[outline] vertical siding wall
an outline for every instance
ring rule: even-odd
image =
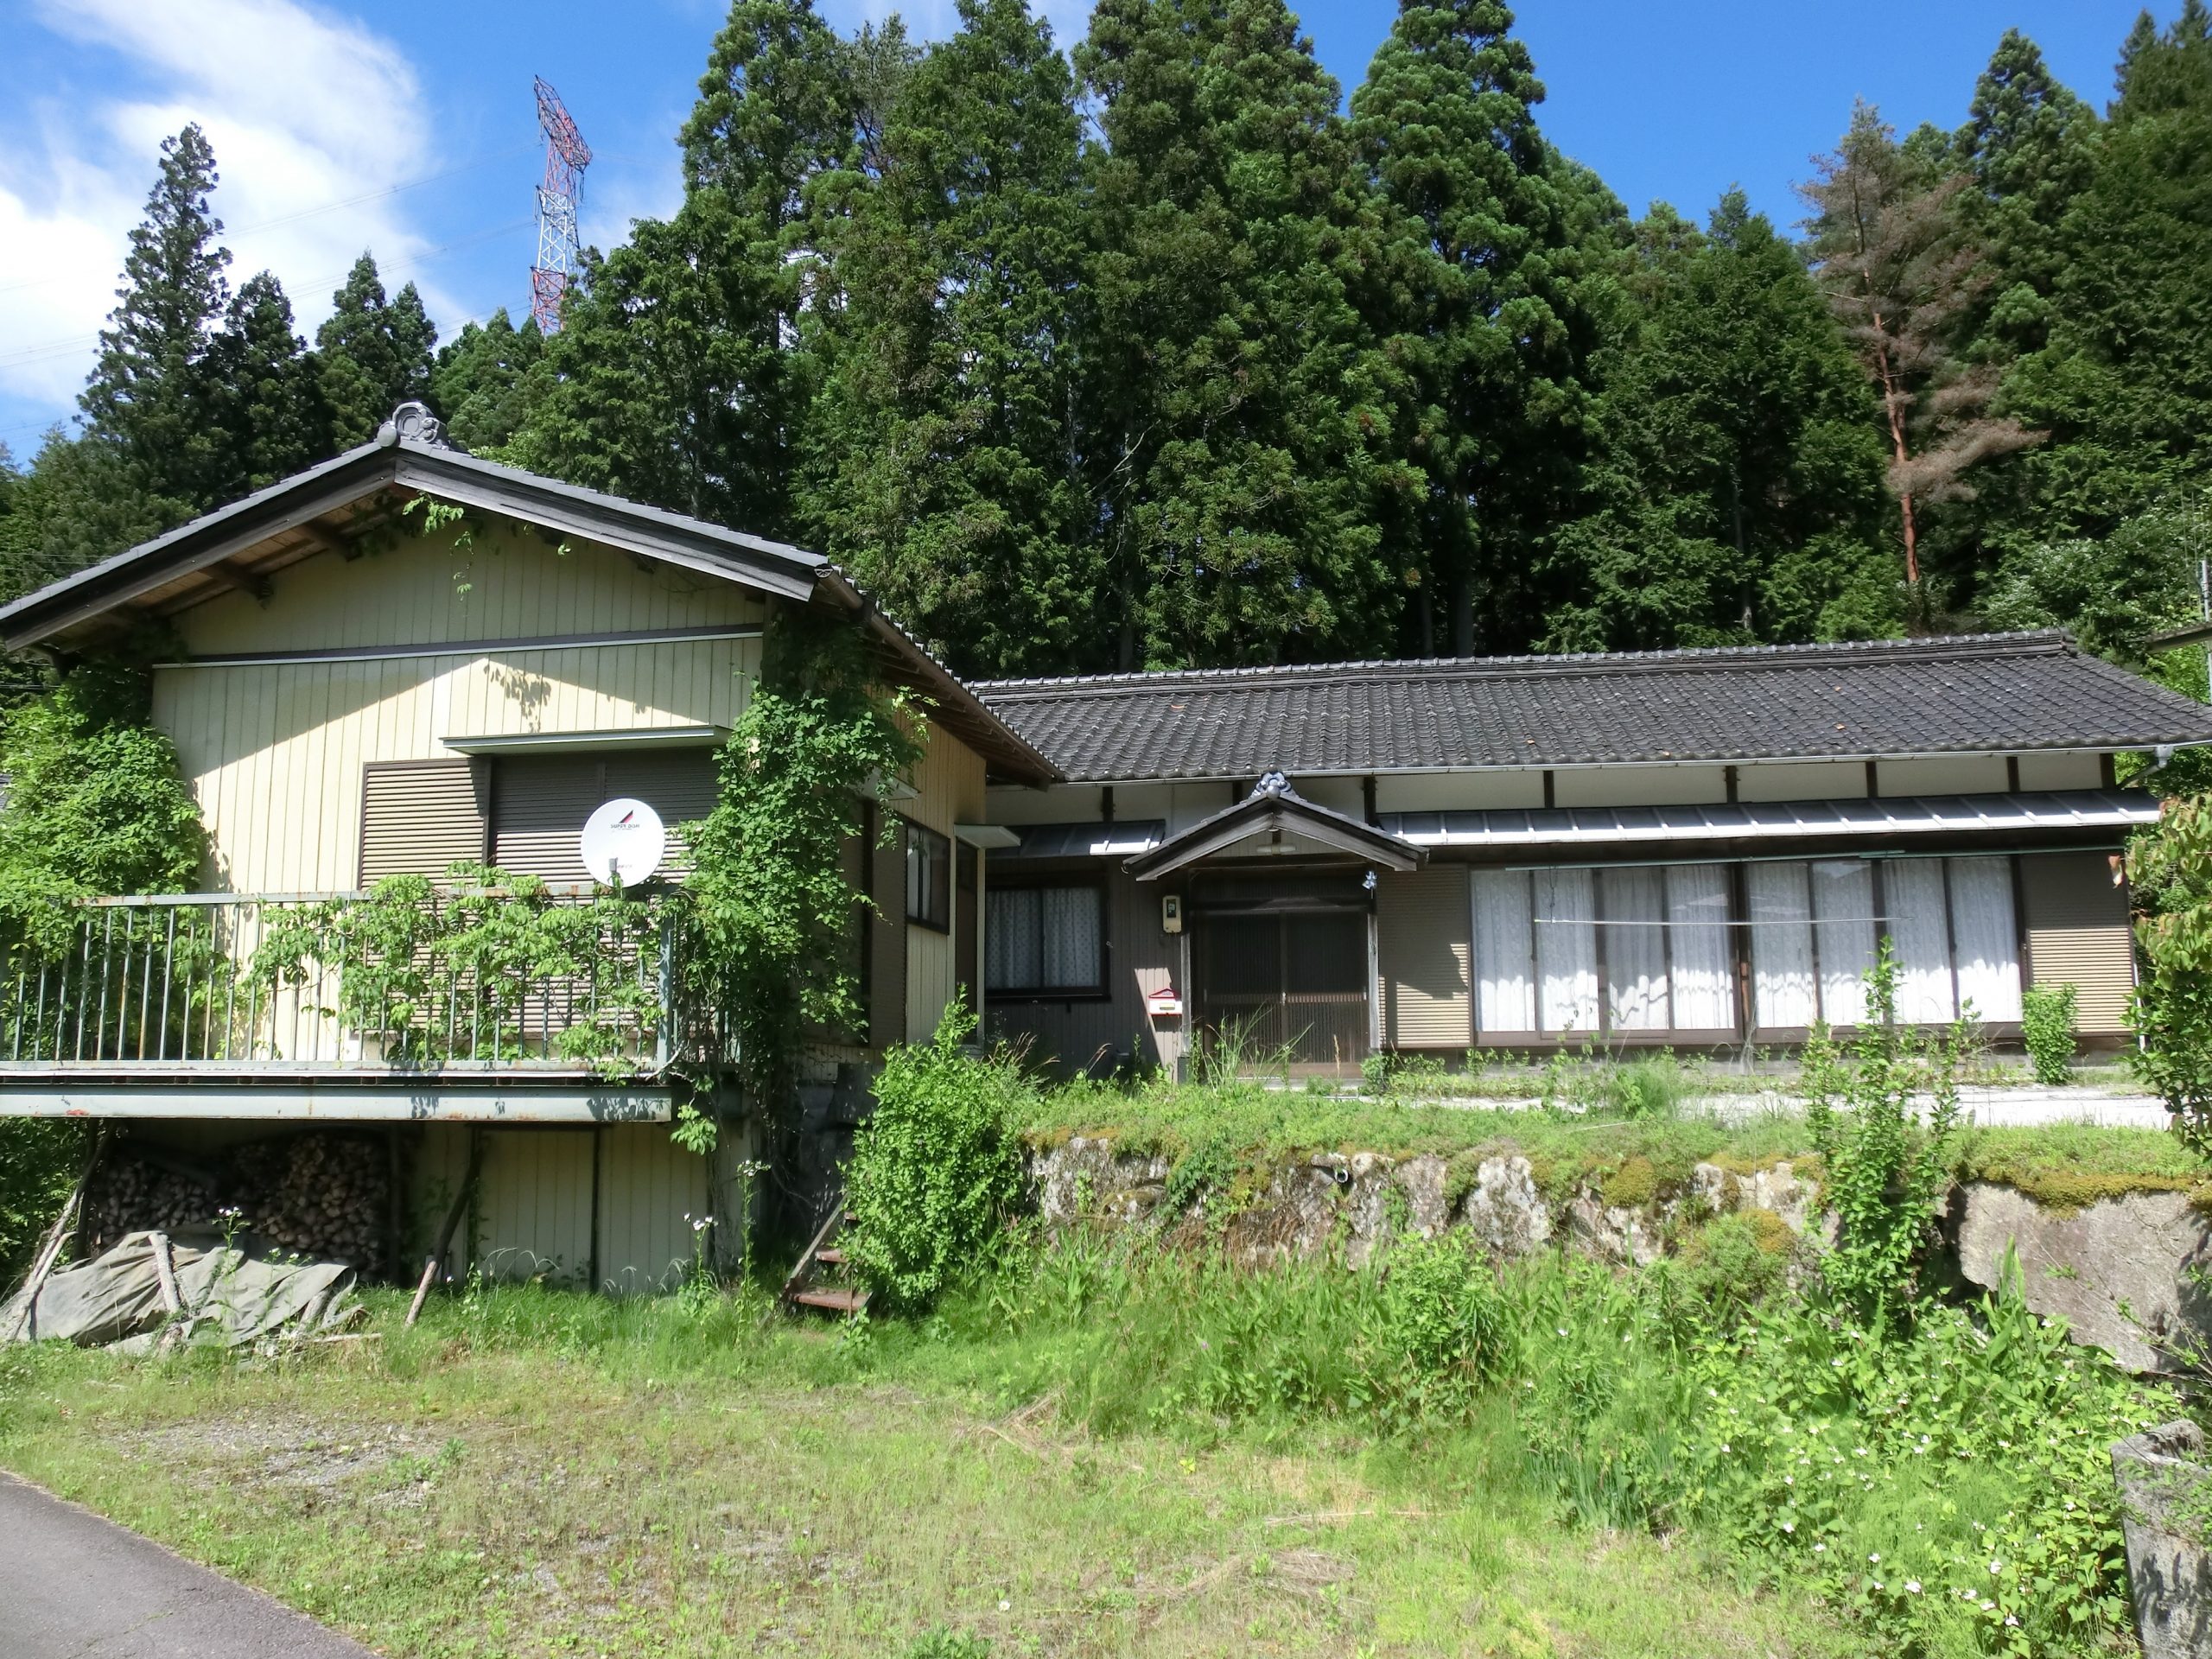
[[[757,640],[724,639],[639,645],[504,649],[475,655],[166,668],[155,675],[155,718],[173,737],[212,837],[214,884],[235,891],[328,890],[352,887],[358,869],[362,769],[365,762],[450,758],[445,738],[731,724],[759,662]],[[267,607],[242,594],[187,612],[180,625],[191,656],[442,644],[760,624],[765,612],[749,591],[663,567],[646,571],[608,550],[578,545],[563,556],[535,537],[500,532],[481,537],[473,556],[411,537],[383,554],[315,560],[278,575]]]
[[[466,1174],[472,1135],[481,1135],[484,1154],[474,1203],[455,1237],[449,1267],[457,1278],[477,1268],[493,1279],[523,1280],[542,1275],[552,1282],[588,1287],[595,1262],[598,1287],[619,1294],[648,1294],[678,1285],[693,1259],[692,1217],[715,1213],[709,1161],[675,1145],[664,1123],[585,1127],[429,1125],[415,1151],[410,1182],[411,1255],[416,1270]],[[734,1216],[716,1224],[734,1227]]]
[[[583,1286],[589,1282],[593,1252],[593,1128],[535,1128],[486,1130],[477,1192],[472,1246],[488,1276],[520,1281],[543,1276],[549,1281]]]
[[[2125,888],[2114,884],[2107,855],[2094,852],[2023,857],[2020,861],[2030,982],[2039,985],[2074,984],[2077,987],[2079,1027],[2085,1033],[2110,1034],[2126,1032],[2128,999],[2134,982],[2133,937]]]
[[[1376,949],[1382,1041],[1389,1047],[1468,1047],[1473,1041],[1471,913],[1468,870],[1465,865],[1436,864],[1415,872],[1385,874],[1379,878],[1376,893]]]
[[[958,823],[982,822],[985,768],[981,758],[950,734],[932,727],[926,731],[927,748],[914,776],[915,797],[895,804],[901,815],[950,838]],[[934,1032],[944,1007],[954,997],[957,982],[953,938],[915,923],[905,928],[906,957],[904,993],[906,1037],[911,1040],[924,1041]],[[902,863],[888,904],[904,905],[904,874]]]

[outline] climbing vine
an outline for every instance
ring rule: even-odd
[[[686,886],[696,948],[684,955],[702,1002],[727,1010],[735,1030],[740,1077],[782,1139],[791,1132],[798,1060],[808,1027],[849,1031],[862,1016],[854,931],[871,903],[845,875],[843,847],[864,832],[863,797],[910,773],[923,754],[916,699],[884,688],[861,634],[849,621],[796,609],[777,616],[765,635],[760,675],[720,758],[719,797],[713,812],[692,830],[694,870]]]
[[[2177,1136],[2199,1152],[2212,1152],[2212,797],[2200,796],[2167,801],[2158,824],[2138,836],[2127,855],[2130,887],[2139,912],[2136,932],[2142,967],[2133,1003],[2132,1021],[2145,1045],[2127,1057],[2137,1073],[2172,1113]]]
[[[610,1077],[642,1072],[670,1058],[666,979],[677,903],[602,887],[579,903],[556,897],[539,878],[460,861],[437,887],[416,874],[385,877],[362,899],[336,899],[264,912],[264,935],[245,971],[248,986],[270,992],[288,988],[309,997],[312,1009],[380,1044],[385,1059],[416,1066],[465,1059],[556,1058],[591,1062]]]
[[[67,900],[86,896],[179,892],[195,885],[207,846],[196,804],[181,775],[174,744],[150,724],[150,677],[142,664],[156,653],[150,645],[130,659],[105,658],[78,662],[45,693],[10,710],[0,734],[0,774],[7,778],[5,805],[0,807],[0,963],[27,951],[51,953],[73,931]]]

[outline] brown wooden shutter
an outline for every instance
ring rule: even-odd
[[[580,838],[583,824],[593,810],[607,799],[638,798],[652,805],[671,833],[661,874],[678,878],[690,868],[690,855],[677,826],[704,817],[715,804],[717,785],[715,753],[702,747],[606,754],[578,753],[499,757],[493,771],[492,861],[504,870],[536,876],[550,883],[575,883],[590,880],[582,861]]]
[[[362,820],[358,874],[359,884],[365,888],[388,876],[404,874],[442,877],[454,861],[484,860],[488,844],[485,768],[475,760],[459,760],[371,764],[364,767]]]
[[[2039,985],[2075,984],[2078,993],[2078,1021],[2082,1032],[2108,1033],[2126,1031],[2128,997],[2133,985],[2133,940],[2125,890],[2113,883],[2107,854],[2024,855],[2019,861],[2028,942],[2031,982]]]
[[[1471,912],[1466,867],[1446,864],[1418,871],[1380,874],[1376,890],[1376,945],[1383,1041],[1389,1046],[1465,1048],[1473,1040],[1473,1014],[1471,992]]]

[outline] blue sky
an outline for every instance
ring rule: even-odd
[[[678,196],[672,143],[724,6],[711,0],[378,0],[377,4],[266,0],[9,0],[0,7],[0,439],[22,457],[46,424],[71,412],[151,175],[158,138],[195,118],[210,130],[225,178],[216,200],[237,256],[233,282],[266,265],[278,272],[310,331],[355,253],[369,246],[397,283],[417,282],[446,334],[501,305],[526,310],[537,152],[531,77],[541,73],[560,88],[598,157],[587,179],[585,239],[608,245],[636,215],[666,213]],[[1780,222],[1796,217],[1790,186],[1842,129],[1855,96],[1875,101],[1898,127],[1962,120],[1975,78],[2005,27],[2036,37],[2062,78],[2101,105],[2139,0],[1865,0],[1850,9],[1745,0],[1523,0],[1518,20],[1549,94],[1540,117],[1555,143],[1597,170],[1636,213],[1657,198],[1698,216],[1733,181]],[[1314,0],[1300,12],[1321,60],[1350,92],[1395,14],[1390,0]],[[918,35],[946,33],[952,0],[922,0],[900,9]],[[884,0],[817,0],[841,27],[893,10]],[[1064,42],[1083,26],[1087,0],[1044,0]]]

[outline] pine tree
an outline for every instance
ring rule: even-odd
[[[1883,461],[1868,386],[1796,251],[1732,189],[1701,234],[1662,204],[1636,228],[1636,257],[1626,283],[1637,303],[1630,327],[1599,356],[1598,446],[1584,476],[1590,511],[1557,533],[1547,570],[1554,599],[1540,643],[1545,650],[1634,649],[1887,634],[1896,626],[1895,583],[1880,563]]]
[[[2005,34],[1977,86],[1967,124],[1958,135],[1957,149],[1975,187],[1964,200],[1967,218],[1993,265],[1999,309],[2012,314],[2001,322],[2018,341],[2031,321],[2040,321],[2065,262],[2057,232],[2066,209],[2094,175],[2099,121],[2090,106],[2051,75],[2036,43],[2012,29]]]
[[[2038,542],[2107,535],[2126,520],[2156,508],[2212,469],[2212,12],[2194,0],[2163,35],[2139,22],[2123,57],[2120,86],[2092,182],[2075,199],[2060,230],[2066,264],[2057,284],[2050,345],[2016,365],[2005,381],[2005,404],[2020,418],[2050,429],[2051,444],[2025,462],[2024,503],[2010,531],[2012,546],[2024,552]]]
[[[368,442],[401,402],[429,399],[436,335],[413,283],[388,300],[373,256],[364,251],[333,298],[333,312],[317,332],[317,348],[336,446],[341,451]]]
[[[483,455],[503,450],[527,421],[536,385],[531,372],[543,356],[543,340],[535,320],[528,320],[518,331],[503,307],[485,324],[466,323],[456,338],[439,350],[432,378],[431,403],[445,423],[448,437],[463,448]]]
[[[1078,388],[1077,296],[1080,274],[1079,128],[1068,67],[1023,0],[959,0],[960,28],[912,70],[875,144],[880,176],[856,198],[833,244],[839,305],[827,309],[823,343],[833,366],[812,417],[803,521],[824,547],[963,672],[1008,674],[1100,665],[1080,480],[1072,464],[1070,415]]]
[[[58,426],[48,431],[30,467],[16,476],[7,516],[0,520],[0,600],[13,598],[73,573],[174,527],[176,518],[160,499],[138,488],[128,454],[121,446],[91,435],[73,437]]]
[[[1075,61],[1106,142],[1090,153],[1090,340],[1081,414],[1084,462],[1098,506],[1106,591],[1096,613],[1120,665],[1254,663],[1389,650],[1400,603],[1368,502],[1389,416],[1379,400],[1380,365],[1348,280],[1364,251],[1363,204],[1336,92],[1281,0],[1101,0]]]
[[[1837,152],[1816,160],[1817,177],[1798,188],[1812,213],[1807,223],[1818,279],[1874,385],[1890,454],[1889,486],[1897,502],[1904,576],[1913,611],[1924,620],[1935,602],[1924,582],[1921,540],[1929,508],[1974,494],[1967,474],[1982,462],[2031,447],[2038,436],[2012,418],[1990,413],[1999,377],[1990,366],[1969,362],[1960,352],[1962,322],[1989,284],[1985,256],[1965,232],[1959,204],[1968,181],[1956,174],[1930,181],[1910,162],[1873,108],[1861,102]]]
[[[220,493],[221,440],[210,417],[206,354],[226,307],[227,251],[216,244],[222,226],[211,212],[209,198],[218,181],[213,154],[201,130],[194,124],[162,143],[159,177],[148,200],[146,218],[131,233],[118,304],[100,337],[100,354],[81,398],[90,442],[115,448],[124,462],[120,474],[152,503],[144,518],[175,524],[213,504]]]
[[[1477,649],[1479,611],[1489,645],[1517,642],[1533,601],[1517,589],[1529,546],[1564,510],[1586,410],[1589,356],[1599,343],[1607,257],[1618,236],[1618,206],[1595,180],[1553,154],[1533,114],[1545,92],[1501,0],[1405,0],[1352,105],[1355,131],[1390,217],[1389,250],[1370,309],[1402,379],[1396,442],[1414,487],[1397,495],[1399,539],[1414,558],[1404,575],[1416,594],[1415,649],[1427,655],[1436,645],[1439,599],[1449,612],[1451,649],[1464,656]]]
[[[247,281],[231,299],[223,330],[213,340],[208,358],[212,403],[223,441],[221,499],[233,499],[269,486],[328,456],[333,451],[330,414],[323,400],[321,377],[295,328],[292,309],[277,278],[265,270]]]
[[[639,221],[629,243],[602,257],[589,252],[545,356],[530,415],[511,448],[519,462],[602,489],[771,535],[788,525],[791,469],[817,375],[798,343],[810,288],[823,281],[809,197],[852,156],[855,131],[846,48],[803,0],[737,0],[715,42],[696,107],[682,131],[687,199],[670,221]]]

